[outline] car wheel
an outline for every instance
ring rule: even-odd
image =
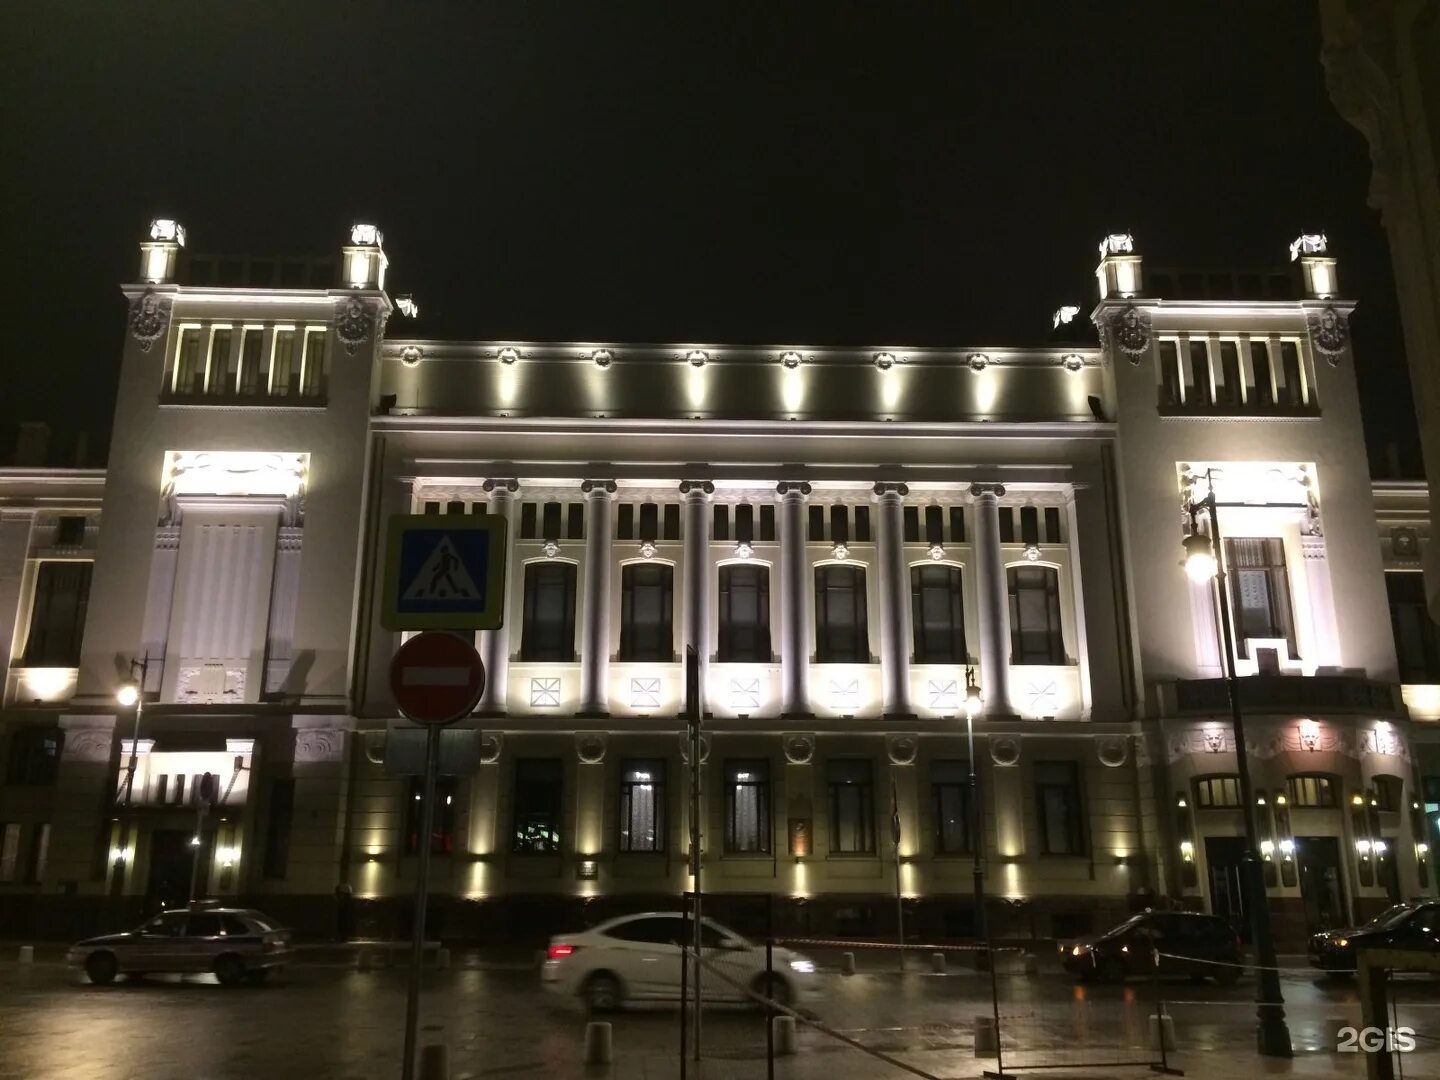
[[[257,986],[264,984],[267,980],[271,973],[270,969],[261,968],[246,972],[244,978],[248,984]]]
[[[620,1009],[624,1002],[624,989],[618,978],[607,972],[599,972],[589,977],[582,991],[582,997],[591,1012],[607,1012]]]
[[[753,992],[769,999],[781,1006],[789,1007],[793,999],[793,994],[787,979],[773,973],[759,975],[752,984]]]
[[[113,954],[108,952],[97,952],[90,954],[85,963],[85,971],[92,984],[99,985],[107,985],[113,982],[119,971],[118,959]]]
[[[236,986],[246,980],[247,973],[243,962],[237,955],[223,955],[216,960],[212,971],[222,986]]]

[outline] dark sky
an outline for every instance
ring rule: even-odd
[[[373,220],[385,230],[391,291],[415,294],[429,334],[478,338],[1020,345],[1042,340],[1059,302],[1093,303],[1096,244],[1107,231],[1131,229],[1151,265],[1281,265],[1298,231],[1325,229],[1346,291],[1360,303],[1353,326],[1371,443],[1415,436],[1390,266],[1378,215],[1364,204],[1370,166],[1363,138],[1336,115],[1324,90],[1318,23],[1311,4],[1239,2],[1033,5],[905,4],[484,3],[85,3],[9,5],[0,28],[0,205],[5,227],[4,422],[32,417],[105,439],[125,318],[116,283],[136,276],[137,243],[152,216],[175,216],[188,227],[192,251],[268,254],[331,254],[353,220]]]

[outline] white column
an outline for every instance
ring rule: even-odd
[[[508,682],[509,638],[509,618],[502,618],[502,626],[496,630],[479,632],[477,644],[487,676],[485,688],[478,711],[487,714],[504,714],[506,710]],[[519,486],[515,479],[487,479],[483,486],[488,495],[487,513],[505,518],[507,522],[506,543],[507,590],[510,581],[521,581],[513,573],[510,555],[513,550],[513,497]]]
[[[811,490],[809,483],[781,482],[777,487],[780,503],[780,531],[781,547],[779,583],[780,597],[782,700],[782,716],[809,714],[807,679],[809,666],[806,607],[805,603],[808,565],[806,554],[806,500]]]
[[[883,713],[886,717],[900,718],[913,715],[910,705],[910,653],[908,640],[909,604],[909,587],[903,544],[903,497],[909,493],[906,484],[881,482],[873,485],[878,504],[878,553]]]
[[[608,714],[608,676],[610,653],[610,589],[613,534],[613,496],[618,487],[614,481],[587,480],[581,486],[587,502],[586,535],[585,597],[581,643],[581,689],[579,711],[581,715],[603,716]]]
[[[1307,657],[1316,667],[1341,666],[1342,658],[1340,650],[1331,576],[1329,570],[1325,537],[1317,531],[1301,534],[1300,543],[1304,559],[1304,567],[1314,644],[1313,656]]]
[[[985,714],[992,716],[1011,716],[1008,681],[1010,652],[1006,577],[999,532],[998,498],[1004,494],[1004,485],[975,483],[970,488],[974,507],[976,568],[974,575],[980,626],[981,690],[985,704]]]
[[[709,590],[710,570],[708,505],[715,488],[712,482],[684,481],[678,486],[684,498],[683,536],[684,568],[683,591],[683,644],[695,647],[699,663],[703,716],[703,699],[705,691],[710,619]]]

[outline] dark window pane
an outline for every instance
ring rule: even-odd
[[[1021,529],[1021,542],[1027,545],[1039,545],[1039,525],[1038,508],[1034,506],[1023,506],[1019,510]]]
[[[626,564],[622,569],[621,630],[619,657],[622,661],[646,661],[667,662],[673,659],[672,604],[673,582],[673,568],[666,564],[646,562]]]
[[[1058,574],[1054,568],[1038,566],[1008,568],[1007,572],[1011,637],[1011,663],[1017,665],[1056,665],[1064,663],[1064,648],[1060,614]]]
[[[662,530],[663,538],[668,541],[677,541],[681,539],[680,516],[680,505],[675,503],[666,503],[663,508],[663,526]]]
[[[1189,343],[1190,384],[1187,388],[1187,400],[1192,406],[1203,407],[1211,405],[1213,401],[1212,387],[1208,345],[1206,341],[1191,339]]]
[[[173,393],[179,396],[193,395],[199,392],[204,360],[201,350],[201,337],[202,331],[198,328],[189,328],[182,331],[174,369]],[[281,335],[277,334],[277,343]]]
[[[718,541],[730,541],[730,506],[723,504],[716,504],[712,509],[713,531],[713,540]]]
[[[288,868],[290,841],[294,802],[294,780],[290,778],[280,778],[271,783],[266,829],[263,868],[264,878],[271,880],[284,879]]]
[[[818,505],[810,505],[808,509],[808,539],[813,542],[819,542],[824,540],[825,516],[823,507]]]
[[[950,507],[949,515],[950,541],[956,543],[962,543],[966,540],[965,517],[964,507],[960,506]]]
[[[1276,401],[1274,382],[1268,345],[1266,341],[1252,339],[1250,343],[1251,362],[1253,379],[1250,401],[1258,407],[1272,407]]]
[[[584,503],[568,503],[566,538],[572,540],[584,540]]]
[[[568,662],[574,660],[574,634],[576,567],[571,563],[547,561],[528,563],[525,568],[521,660]]]
[[[649,542],[653,543],[659,539],[659,529],[658,506],[652,502],[640,504],[638,517],[639,539],[643,542]]]
[[[846,565],[826,565],[815,568],[816,618],[816,658],[818,663],[867,663],[869,658],[864,569]]]
[[[451,515],[462,515],[465,513],[466,505],[464,501],[451,501],[446,503],[445,513]]]
[[[727,761],[725,765],[725,791],[726,805],[725,850],[734,853],[770,853],[772,841],[772,830],[769,803],[769,763],[762,759]]]
[[[1218,401],[1228,407],[1237,408],[1241,403],[1239,360],[1235,341],[1223,340],[1220,343],[1220,384],[1218,392]]]
[[[635,520],[634,505],[627,503],[622,503],[617,508],[616,518],[617,522],[617,539],[624,541],[635,540]]]
[[[457,785],[455,777],[444,776],[437,778],[434,791],[435,801],[430,840],[432,855],[452,855],[455,850],[456,793]],[[405,801],[405,856],[418,854],[423,825],[423,777],[412,777],[409,782]]]
[[[1385,578],[1401,683],[1440,683],[1440,628],[1430,619],[1427,608],[1422,572],[1386,572]]]
[[[925,543],[929,545],[943,544],[943,513],[942,508],[936,505],[932,505],[924,507],[924,519]]]
[[[1182,399],[1180,387],[1181,383],[1178,363],[1177,342],[1171,339],[1161,339],[1159,347],[1160,382],[1160,405],[1165,406],[1180,406]]]
[[[720,568],[718,596],[718,643],[717,658],[719,662],[769,662],[771,658],[769,618],[768,568],[757,565],[728,564]]]
[[[665,761],[658,759],[627,759],[622,762],[619,808],[619,852],[662,852],[666,849],[665,792]]]
[[[970,854],[973,850],[973,790],[968,761],[935,761],[931,767],[932,808],[934,816],[935,850],[937,854]]]
[[[868,543],[872,541],[870,510],[868,506],[860,505],[853,508],[854,518],[854,538],[857,543]]]
[[[1052,507],[1044,507],[1044,541],[1049,544],[1057,544],[1062,542],[1060,508]]]
[[[742,542],[754,545],[754,514],[753,507],[748,504],[740,504],[734,507],[735,519],[735,538],[738,542]]]
[[[23,662],[27,667],[78,667],[93,566],[90,562],[46,561],[41,563],[38,572]]]
[[[998,515],[1000,539],[1002,543],[1015,543],[1015,532],[1014,507],[1003,506],[998,508]]]
[[[63,733],[55,727],[28,725],[10,727],[5,783],[17,786],[48,786],[55,784],[63,741]]]
[[[1084,853],[1085,848],[1078,766],[1073,762],[1037,762],[1034,768],[1037,805],[1037,827],[1039,831],[1042,851],[1046,854],[1076,855]]]
[[[839,504],[830,506],[830,539],[836,543],[849,543],[849,530],[848,511],[846,506]]]
[[[905,506],[902,511],[903,529],[903,540],[907,543],[920,543],[921,537],[919,507],[915,506]]]
[[[562,527],[562,505],[558,502],[548,502],[543,505],[541,527],[542,539],[549,541],[558,541],[563,538]]]
[[[760,542],[772,542],[776,539],[775,512],[774,506],[769,504],[760,506]]]
[[[912,632],[916,663],[962,663],[966,660],[961,571],[955,567],[935,565],[914,567],[911,571],[911,593]]]
[[[561,849],[563,763],[556,759],[518,759],[515,764],[512,852],[529,854],[558,854]]]
[[[867,760],[831,760],[827,765],[829,804],[830,849],[832,853],[874,853],[876,849],[871,762]]]
[[[532,502],[526,502],[521,504],[520,525],[520,539],[538,539],[537,514],[537,504]]]
[[[1281,361],[1284,384],[1280,391],[1279,400],[1282,405],[1296,407],[1306,403],[1307,398],[1303,384],[1299,353],[1296,343],[1292,341],[1281,341]]]

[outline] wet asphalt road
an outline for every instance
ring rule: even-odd
[[[210,976],[165,976],[95,988],[53,961],[26,965],[0,963],[0,1077],[30,1080],[313,1078],[398,1077],[405,990],[404,969],[359,972],[337,965],[295,965],[266,987],[220,988]],[[578,1005],[542,992],[535,970],[519,964],[483,964],[472,959],[449,971],[427,971],[420,1043],[444,1042],[450,1049],[452,1077],[581,1076],[578,1066],[585,1015]],[[929,975],[916,958],[903,976],[889,962],[872,961],[854,978],[826,972],[826,997],[814,1012],[824,1023],[875,1049],[955,1064],[949,1075],[974,1074],[973,1017],[992,1013],[990,979],[971,970]],[[1079,988],[1057,972],[999,977],[999,1008],[1005,1045],[1014,1064],[1116,1063],[1144,1056],[1146,1017],[1155,1010],[1149,983]],[[1167,982],[1162,988],[1186,1053],[1216,1053],[1239,1060],[1253,1049],[1253,989],[1248,980],[1233,988]],[[1329,1017],[1360,1018],[1356,989],[1296,971],[1283,981],[1296,1051],[1326,1047]],[[618,1075],[675,1075],[654,1063],[673,1060],[678,1044],[677,1010],[654,1007],[613,1017]],[[757,1010],[707,1009],[703,1026],[707,1057],[734,1066],[726,1075],[764,1075],[765,1026]],[[1417,1027],[1424,1041],[1440,1035],[1440,982],[1405,977],[1397,1022]],[[846,1049],[820,1074],[835,1078],[904,1075]],[[819,1032],[804,1032],[802,1043],[809,1061],[843,1047]],[[1325,1055],[1328,1076],[1363,1076],[1361,1058]],[[1409,1076],[1440,1075],[1440,1061],[1426,1053],[1432,1072],[1410,1070]],[[644,1057],[649,1069],[620,1069],[620,1062]]]

